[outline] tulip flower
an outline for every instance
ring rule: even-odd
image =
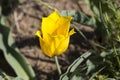
[[[38,30],[35,35],[39,37],[40,45],[43,52],[45,54],[50,57],[57,56],[61,54],[66,51],[66,50],[68,47],[70,39],[70,36],[74,34],[75,33],[74,29],[70,30],[69,31],[70,27],[70,22],[72,18],[73,17],[67,16],[62,16],[57,12],[56,11],[54,12],[47,17],[43,17],[42,19],[41,30]]]

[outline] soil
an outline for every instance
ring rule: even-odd
[[[44,55],[41,49],[40,50],[39,42],[38,38],[34,35],[37,30],[40,29],[41,22],[41,18],[49,15],[53,10],[49,9],[48,7],[44,5],[38,0],[38,2],[37,2],[30,0],[26,0],[25,2],[17,6],[13,12],[12,17],[13,22],[14,24],[10,27],[12,31],[12,35],[15,40],[15,42],[21,53],[22,54],[24,55],[32,66],[36,74],[36,76],[37,80],[58,80],[59,78],[54,60],[53,58],[50,58]],[[84,39],[81,35],[77,33],[71,37],[69,47],[66,52],[58,57],[59,59],[62,71],[64,73],[70,64],[78,57],[85,52],[91,48],[89,42],[90,41],[92,41],[94,34],[94,30],[91,28],[87,26],[84,26],[78,23],[75,23],[75,25],[85,34],[89,41],[84,41]],[[80,10],[80,6],[81,6],[83,11],[88,12],[88,10],[84,1],[85,0],[59,0],[61,1],[55,0],[44,0],[44,2],[45,2],[52,6],[60,11],[65,10]]]

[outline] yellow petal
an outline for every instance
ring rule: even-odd
[[[61,42],[65,37],[62,35],[58,35],[56,36],[52,36],[51,38],[53,42],[54,40],[55,49],[58,47]]]
[[[54,33],[54,34],[58,34],[59,36],[59,34],[63,35],[67,35],[69,31],[70,27],[70,25],[71,17],[67,16],[68,17],[62,16],[61,16],[56,23],[57,28]]]
[[[54,11],[54,12],[50,14],[47,18],[48,18],[55,22],[60,18],[60,14],[58,12]]]
[[[76,33],[73,28],[69,33],[69,37],[70,36]]]
[[[44,38],[44,34],[51,34],[56,30],[56,26],[55,22],[54,22],[49,18],[42,18],[42,33]]]
[[[56,29],[57,28],[56,23],[60,17],[59,13],[56,12],[56,11],[52,13],[47,17],[42,18],[42,31],[43,37],[45,33],[46,34],[47,33],[48,34],[52,34]]]
[[[34,34],[38,37],[41,38],[41,32],[39,30]]]
[[[54,42],[50,40],[46,39],[39,38],[40,40],[40,45],[43,52],[45,54],[50,57],[54,56],[54,52],[55,50],[54,46]]]
[[[40,42],[41,48],[44,53],[45,54],[50,57],[54,57],[53,56],[62,54],[65,50],[66,52],[67,47],[68,48],[69,41],[69,37],[70,36],[66,37],[62,35],[59,35],[51,37],[52,36],[48,35],[47,39],[41,39],[40,37]]]
[[[44,38],[44,34],[48,33],[47,34],[57,35],[61,34],[65,35],[68,34],[68,33],[70,26],[71,17],[69,16],[60,16],[59,13],[55,12],[54,11],[51,15],[46,18],[42,18],[42,33]]]
[[[66,51],[68,47],[69,43],[69,37],[65,37],[59,41],[58,44],[57,48],[55,50],[55,55],[59,55]],[[59,39],[59,38],[58,37],[58,39]],[[57,41],[56,40],[56,42],[57,42]]]

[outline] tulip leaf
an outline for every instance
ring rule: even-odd
[[[23,55],[19,53],[19,52],[15,46],[13,46],[13,42],[14,42],[11,35],[10,29],[3,24],[5,23],[1,23],[0,26],[0,49],[1,49],[6,60],[13,69],[15,72],[17,76],[18,77],[23,79],[24,80],[34,80],[35,76],[35,74],[32,68],[29,63],[28,63]],[[5,72],[6,74],[8,73],[6,72]],[[2,70],[2,67],[1,68]]]
[[[85,70],[87,69],[87,67],[85,67],[85,65],[79,65],[82,64],[82,62],[86,61],[87,58],[91,55],[91,52],[87,52],[85,53],[76,59],[74,62],[68,67],[67,71],[63,75],[61,75],[60,80],[84,80],[84,78],[83,77],[84,75],[81,72],[85,72]],[[81,67],[84,67],[84,68],[81,68]],[[83,75],[83,76],[82,76]]]
[[[88,67],[86,75],[88,75],[91,71],[95,69],[95,65],[91,60],[87,60],[86,63]]]

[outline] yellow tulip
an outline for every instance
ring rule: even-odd
[[[41,30],[37,31],[35,35],[39,37],[40,45],[43,52],[45,54],[50,57],[57,56],[61,54],[66,51],[66,48],[67,50],[69,44],[70,36],[75,33],[73,28],[70,32],[69,29],[70,29],[70,25],[71,17],[69,16],[62,16],[57,12],[56,11],[54,12],[47,17],[42,18],[42,21]]]

